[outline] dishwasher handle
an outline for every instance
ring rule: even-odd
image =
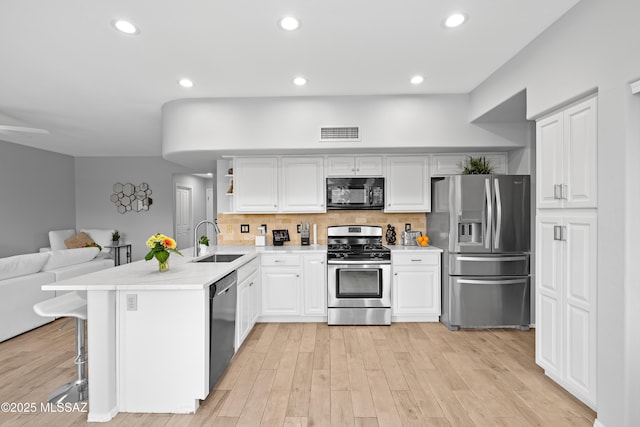
[[[237,284],[237,271],[234,271],[213,283],[210,287],[210,300],[225,293],[229,291],[229,289]]]

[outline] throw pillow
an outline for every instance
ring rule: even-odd
[[[52,251],[57,250],[67,249],[65,244],[65,240],[71,238],[75,233],[75,229],[68,229],[64,230],[55,230],[49,231],[50,248]]]
[[[86,247],[91,244],[95,243],[91,237],[83,232],[81,232],[76,235],[64,241],[66,247],[70,249],[75,248],[79,248]]]
[[[0,258],[0,280],[9,279],[15,277],[27,275],[36,273],[40,271],[47,261],[49,257],[50,252],[46,252],[42,253],[38,253],[18,255],[4,258]]]
[[[112,233],[116,230],[112,229],[83,229],[79,232],[83,232],[89,235],[94,241],[96,243],[102,247],[102,252],[107,253],[111,252],[109,248],[105,248],[106,245],[110,245],[112,240]]]
[[[68,249],[56,251],[52,251],[42,270],[46,271],[64,267],[71,265],[78,264],[90,261],[96,257],[100,251],[97,247],[89,247],[87,248]]]

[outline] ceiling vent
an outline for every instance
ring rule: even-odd
[[[329,126],[325,127],[320,127],[320,142],[352,141],[360,141],[360,134],[359,127],[355,126]]]

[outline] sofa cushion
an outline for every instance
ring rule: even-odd
[[[105,247],[106,245],[110,245],[112,241],[112,233],[116,230],[112,229],[83,229],[79,232],[83,232],[89,235],[94,241],[96,243],[102,247],[102,252],[109,253],[110,249]]]
[[[47,271],[76,264],[85,263],[95,258],[100,251],[97,247],[90,247],[86,248],[66,249],[65,250],[53,251],[49,253],[49,258],[42,269],[43,271]]]
[[[83,232],[81,232],[65,240],[64,242],[67,248],[71,249],[76,248],[83,248],[95,243],[93,239],[87,234]]]
[[[25,275],[33,274],[41,270],[49,258],[49,253],[33,253],[14,256],[4,258],[0,258],[0,280],[2,280]]]
[[[67,246],[65,244],[65,240],[70,238],[76,234],[74,229],[68,229],[64,230],[55,230],[49,231],[49,237],[50,247],[52,251],[59,250],[67,249]]]
[[[49,271],[55,275],[55,282],[90,273],[102,270],[107,268],[114,267],[114,263],[113,259],[106,259],[97,257],[91,261],[59,268]],[[56,291],[56,296],[60,295],[60,291]]]

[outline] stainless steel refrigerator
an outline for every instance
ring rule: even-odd
[[[515,327],[528,330],[530,322],[530,250],[531,246],[530,223],[530,177],[525,175],[457,175],[444,178],[432,178],[432,210],[427,219],[427,232],[433,245],[443,249],[442,272],[442,309],[441,320],[449,329],[472,328]]]

